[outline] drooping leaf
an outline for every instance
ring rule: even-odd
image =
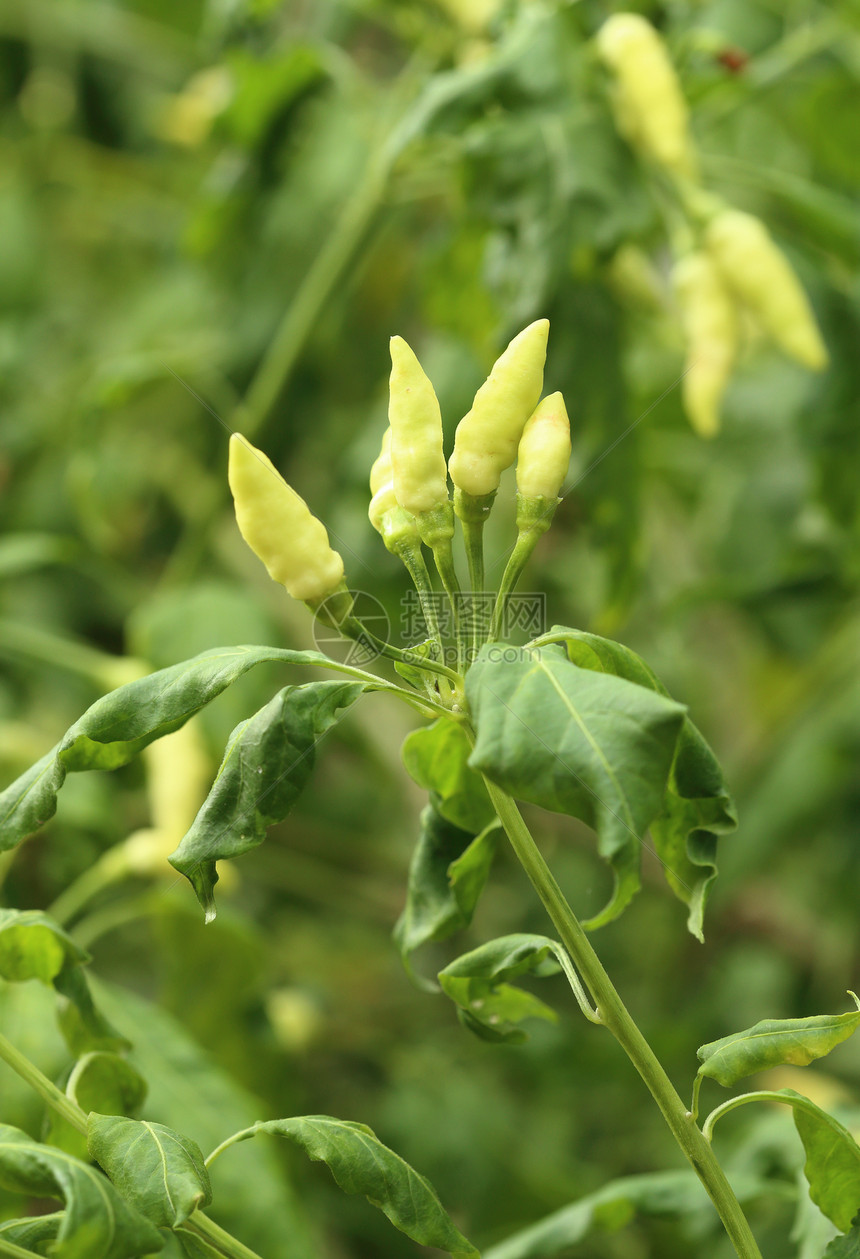
[[[621,1178],[606,1185],[592,1194],[568,1205],[484,1251],[482,1259],[548,1259],[567,1254],[570,1248],[594,1233],[613,1231],[628,1224],[636,1213],[657,1218],[677,1218],[709,1211],[710,1200],[698,1177],[691,1171],[653,1173]],[[734,1176],[731,1182],[741,1204],[759,1196],[773,1195],[774,1182],[751,1176]]]
[[[843,1232],[847,1231],[860,1211],[860,1148],[849,1131],[832,1116],[805,1098],[801,1098],[802,1105],[793,1106],[793,1117],[806,1153],[804,1170],[809,1186],[810,1197],[819,1209]],[[792,1089],[778,1090],[786,1098],[800,1098]]]
[[[833,1239],[821,1259],[860,1259],[860,1224],[856,1224],[848,1233]]]
[[[703,939],[703,917],[708,894],[717,873],[715,861],[717,836],[735,830],[737,823],[734,805],[714,753],[689,717],[685,716],[681,729],[661,811],[651,823],[651,836],[672,891],[689,907],[688,928],[698,939]],[[579,667],[615,675],[669,697],[669,693],[648,665],[633,651],[620,643],[583,631],[555,625],[547,636],[563,640],[569,660]]]
[[[46,1215],[24,1219],[16,1219],[0,1222],[0,1241],[5,1240],[41,1255],[48,1253],[47,1249],[56,1238],[63,1220],[63,1212],[53,1212]]]
[[[494,821],[495,813],[482,779],[467,763],[472,749],[461,723],[442,717],[431,724],[412,731],[405,739],[402,750],[402,758],[408,773],[419,786],[432,793],[437,811],[452,824],[474,835]]]
[[[132,992],[94,980],[94,989],[100,1006],[134,1044],[130,1056],[148,1082],[147,1118],[170,1125],[175,1115],[181,1113],[184,1132],[201,1148],[207,1151],[220,1143],[225,1133],[251,1125],[260,1113],[260,1102],[226,1073],[171,1015],[157,1005]],[[217,1203],[220,1223],[231,1231],[241,1233],[243,1240],[262,1255],[277,1254],[285,1259],[304,1259],[321,1248],[294,1187],[285,1177],[278,1153],[270,1143],[255,1143],[246,1150],[241,1163],[223,1159],[219,1165],[217,1179]]]
[[[343,1192],[364,1194],[372,1204],[380,1208],[395,1227],[420,1244],[445,1250],[456,1259],[478,1259],[478,1252],[454,1226],[429,1182],[393,1151],[381,1142],[367,1125],[320,1115],[313,1115],[257,1123],[243,1134],[243,1140],[264,1132],[285,1137],[301,1147],[311,1160],[325,1162]]]
[[[192,825],[169,860],[172,865],[189,879],[209,920],[215,916],[213,889],[218,877],[215,861],[237,856],[263,843],[268,827],[286,818],[313,771],[317,742],[338,719],[341,710],[351,705],[369,687],[361,682],[329,681],[284,688],[271,702],[233,731],[212,789]]]
[[[9,982],[19,982],[36,978],[54,987],[62,999],[59,1015],[61,1028],[75,1054],[95,1048],[122,1049],[128,1044],[107,1022],[95,1008],[82,967],[90,958],[57,923],[41,911],[21,911],[0,908],[0,976]]]
[[[597,830],[600,853],[612,866],[616,884],[609,904],[586,925],[593,929],[617,917],[639,888],[640,842],[645,832],[660,811],[685,710],[665,696],[616,676],[583,669],[570,662],[561,648],[550,646],[537,651],[506,649],[503,657],[493,645],[484,648],[466,678],[467,695],[478,737],[469,764],[516,797],[579,818]]]
[[[52,1253],[55,1259],[130,1259],[160,1251],[163,1246],[162,1238],[152,1223],[127,1203],[98,1170],[63,1151],[34,1142],[25,1132],[7,1125],[0,1125],[0,1184],[11,1191],[39,1197],[60,1198],[65,1205]]]
[[[394,940],[409,971],[427,990],[436,991],[436,985],[416,976],[409,963],[410,954],[425,943],[446,938],[469,924],[489,871],[498,841],[498,826],[494,822],[476,837],[454,825],[439,814],[431,803],[422,811],[420,836],[411,860],[408,879],[406,905],[394,929]]]
[[[527,1018],[539,1018],[550,1021],[558,1020],[555,1011],[530,993],[513,986],[508,981],[527,974],[542,976],[557,973],[560,968],[558,958],[560,945],[542,935],[514,934],[493,940],[457,958],[440,972],[439,981],[443,991],[457,1004],[460,1021],[481,1038],[497,1042],[520,1043],[527,1037],[518,1024]]]
[[[160,1124],[121,1117],[91,1113],[88,1117],[88,1147],[90,1155],[104,1170],[123,1198],[158,1226],[173,1228],[185,1222],[196,1209],[204,1207],[211,1201],[211,1185],[200,1148],[192,1140]]]
[[[11,848],[55,814],[58,793],[68,772],[116,768],[127,763],[152,741],[176,729],[250,669],[263,662],[279,662],[332,668],[332,661],[321,653],[252,646],[216,649],[134,681],[99,699],[75,722],[57,746],[0,794],[0,851]]]
[[[128,1060],[114,1053],[103,1051],[86,1053],[75,1065],[66,1086],[67,1095],[87,1114],[95,1110],[103,1114],[131,1116],[141,1107],[146,1096],[147,1086],[144,1079]]]
[[[701,1064],[698,1075],[710,1077],[728,1088],[744,1077],[769,1068],[786,1064],[804,1066],[828,1053],[837,1045],[851,1036],[860,1024],[860,1008],[841,1015],[816,1016],[802,1019],[765,1020],[744,1031],[732,1034],[700,1047],[696,1052]]]

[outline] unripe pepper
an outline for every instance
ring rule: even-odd
[[[443,433],[440,406],[432,385],[411,348],[402,337],[395,336],[390,339],[391,361],[389,415],[391,437],[390,450],[395,495],[399,505],[414,516],[432,511],[449,500],[446,463],[443,450]]]
[[[392,430],[390,426],[384,433],[380,454],[372,466],[370,474],[370,485],[372,496],[368,511],[371,524],[380,534],[387,548],[394,554],[401,554],[404,547],[420,549],[420,538],[415,518],[399,506],[394,489],[391,453]]]
[[[672,283],[678,300],[687,349],[682,391],[685,412],[694,430],[702,437],[712,437],[719,431],[720,405],[736,356],[738,340],[738,322],[735,302],[717,266],[707,253],[697,250],[681,258],[673,268]]]
[[[562,394],[557,392],[542,400],[525,425],[517,454],[516,480],[519,494],[527,498],[556,499],[567,473],[571,450],[569,419]]]
[[[705,238],[707,249],[719,268],[725,282],[737,297],[746,303],[770,337],[789,355],[810,369],[819,370],[827,365],[828,355],[806,295],[787,259],[772,239],[766,227],[757,217],[738,210],[729,209],[717,213],[706,227]]]
[[[617,13],[610,17],[596,34],[596,48],[601,59],[614,76],[613,108],[619,132],[642,154],[669,170],[688,178],[696,178],[696,159],[689,132],[689,112],[676,72],[660,35],[644,17],[631,13]]]
[[[497,490],[502,472],[513,463],[525,424],[538,402],[542,388],[549,320],[543,319],[533,323],[515,337],[494,365],[488,378],[478,391],[471,408],[456,429],[454,450],[448,465],[451,478],[458,490],[474,497],[492,495]]]
[[[284,585],[294,598],[316,605],[341,588],[344,574],[342,557],[331,548],[325,526],[313,516],[304,500],[289,486],[268,458],[239,434],[234,434],[230,441],[228,477],[235,504],[236,518],[243,538],[265,565],[271,577]]]

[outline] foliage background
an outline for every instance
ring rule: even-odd
[[[852,0],[722,0],[638,5],[663,31],[683,79],[709,188],[764,218],[805,282],[833,359],[816,378],[761,344],[751,344],[729,390],[721,435],[705,444],[688,429],[678,398],[683,343],[666,282],[671,258],[656,187],[616,135],[589,40],[613,4],[336,1],[322,3],[9,0],[0,15],[0,781],[11,780],[117,677],[114,657],[130,655],[159,668],[216,643],[311,644],[309,617],[281,597],[236,534],[224,477],[227,427],[240,427],[262,445],[332,530],[354,586],[376,595],[397,627],[402,576],[366,522],[367,476],[385,421],[388,335],[405,334],[435,382],[451,432],[504,341],[533,317],[552,319],[546,387],[565,391],[574,429],[573,485],[533,564],[529,585],[547,590],[550,619],[618,637],[644,655],[714,743],[739,798],[741,830],[725,842],[704,947],[691,938],[646,851],[646,887],[622,920],[599,933],[600,955],[684,1094],[698,1044],[760,1019],[839,1010],[856,983],[860,719],[858,273],[860,11]],[[330,735],[314,781],[292,818],[240,864],[216,925],[205,929],[189,888],[171,875],[104,888],[77,919],[114,1020],[129,1029],[151,1084],[150,1113],[213,1145],[246,1118],[319,1112],[363,1120],[428,1176],[467,1234],[483,1245],[619,1175],[676,1166],[679,1157],[626,1063],[554,988],[562,1020],[514,1050],[472,1042],[444,1003],[412,989],[388,940],[401,903],[420,798],[397,765],[409,719],[375,695]],[[403,1254],[401,1239],[362,1202],[340,1198],[323,1173],[275,1150],[242,1146],[215,1176],[224,1221],[266,1254],[362,1258]],[[148,822],[143,768],[70,780],[56,819],[3,867],[6,904],[46,907],[105,850]],[[618,1259],[689,1255],[698,1226],[714,1259],[728,1252],[708,1224],[611,1220],[573,1254]],[[549,815],[534,820],[562,881],[583,914],[603,904],[607,882],[584,827]],[[792,1184],[800,1158],[789,1121],[739,1117],[717,1139],[747,1144],[735,1163]],[[546,929],[529,888],[504,857],[462,949],[497,932]],[[65,1066],[47,995],[25,988],[1,992],[3,1027],[51,1073]],[[268,666],[223,696],[200,721],[214,772],[227,732],[284,681]],[[860,1050],[850,1042],[797,1086],[858,1100]],[[753,1216],[767,1256],[783,1256],[793,1207],[774,1198]],[[4,1077],[9,1120],[39,1132],[39,1111]],[[620,247],[637,246],[652,264],[647,282],[617,261]],[[496,508],[494,555],[510,544],[511,509]],[[813,1258],[819,1222],[809,1216],[798,1237]],[[444,948],[419,963],[427,973],[454,954]]]

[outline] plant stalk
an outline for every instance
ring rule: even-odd
[[[86,1118],[80,1108],[69,1098],[4,1036],[0,1033],[0,1057],[54,1110],[82,1135],[86,1136],[87,1132]]]
[[[183,1227],[202,1238],[230,1259],[262,1259],[259,1255],[223,1229],[207,1216],[198,1211],[193,1214],[185,1223]]]
[[[682,1151],[699,1177],[712,1200],[740,1259],[763,1259],[742,1209],[710,1145],[682,1101],[655,1055],[626,1008],[537,846],[514,800],[488,779],[484,778],[488,792],[517,857],[531,881],[592,997],[603,1022],[622,1047],[650,1091]]]

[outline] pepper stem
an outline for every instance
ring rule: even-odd
[[[483,539],[484,524],[489,514],[497,491],[476,497],[458,488],[454,492],[454,510],[461,522],[473,597],[471,611],[471,659],[475,657],[486,636],[486,624],[484,614],[484,591],[485,577]]]
[[[505,614],[509,599],[519,581],[520,577],[540,538],[550,527],[555,511],[560,500],[541,497],[527,497],[517,494],[517,518],[518,534],[516,543],[507,563],[501,582],[493,614],[489,640],[497,642],[505,620]]]

